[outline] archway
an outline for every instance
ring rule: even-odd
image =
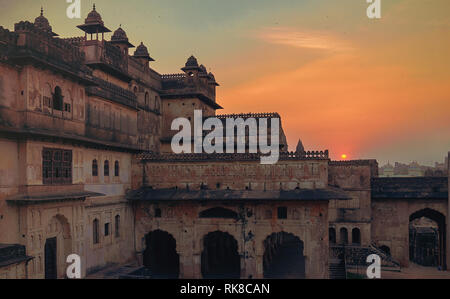
[[[359,228],[354,228],[352,231],[352,244],[355,245],[360,245],[361,243],[361,232]]]
[[[152,278],[166,278],[177,279],[179,276],[179,256],[176,250],[176,240],[169,233],[159,230],[148,233],[145,238],[146,244],[146,248],[143,255],[143,263],[145,267],[149,269]]]
[[[210,279],[215,279],[219,278],[226,279],[240,279],[240,257],[238,253],[238,244],[234,237],[227,233],[216,231],[205,236],[203,241],[204,247],[201,258],[201,269],[203,278]]]
[[[329,230],[329,244],[332,245],[336,243],[336,232],[335,228],[330,227]]]
[[[292,234],[282,232],[273,234],[264,241],[264,247],[265,249],[263,261],[264,278],[277,279],[301,279],[305,278],[305,266],[304,243],[300,239]]]
[[[411,215],[409,221],[409,249],[410,261],[423,266],[436,267],[438,266],[446,270],[446,220],[444,215],[438,211],[427,208],[416,212]]]
[[[341,228],[340,231],[340,244],[345,245],[349,244],[348,243],[348,230],[345,228]]]
[[[46,279],[56,279],[65,277],[66,259],[72,253],[72,241],[69,222],[63,215],[55,215],[49,222],[46,229],[46,237],[44,251],[44,271]]]

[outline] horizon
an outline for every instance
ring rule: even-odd
[[[220,114],[276,111],[281,115],[290,150],[294,150],[299,138],[309,150],[330,150],[331,158],[337,160],[344,154],[350,159],[377,159],[380,166],[392,161],[407,163],[414,161],[426,166],[444,162],[450,148],[450,122],[448,116],[450,105],[450,71],[448,67],[450,48],[450,22],[446,14],[450,7],[450,3],[444,0],[428,1],[411,0],[383,1],[381,20],[369,20],[365,14],[367,2],[346,0],[336,4],[329,0],[307,1],[284,0],[275,2],[266,0],[226,1],[213,0],[206,2],[200,0],[178,1],[137,0],[124,2],[115,0],[82,1],[81,19],[68,19],[65,14],[68,3],[58,0],[38,1],[32,0],[12,1],[0,0],[2,25],[12,31],[15,23],[24,20],[33,21],[40,13],[41,5],[54,31],[63,38],[84,35],[75,25],[82,24],[94,2],[107,27],[113,32],[121,25],[134,45],[143,41],[156,61],[150,67],[160,73],[177,73],[192,53],[213,73],[220,84],[217,93],[217,102],[226,108]]]

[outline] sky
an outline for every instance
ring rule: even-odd
[[[0,0],[0,25],[11,30],[18,20],[32,20],[39,15],[42,4],[54,31],[63,37],[79,36],[84,34],[75,26],[83,23],[94,2],[107,27],[114,31],[121,25],[136,46],[142,41],[148,46],[151,56],[157,60],[150,65],[160,73],[178,73],[190,55],[195,55],[215,76],[220,85],[217,91],[217,100],[225,109],[219,113],[280,112],[290,148],[294,150],[300,138],[308,150],[330,150],[332,159],[340,159],[344,153],[351,159],[377,159],[379,163],[416,161],[426,165],[442,162],[450,149],[450,0],[382,0],[382,19],[369,19],[366,14],[367,6],[366,0],[98,0],[82,0],[82,19],[68,19],[65,12],[68,5],[65,0]]]

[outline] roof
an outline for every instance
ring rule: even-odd
[[[398,178],[376,178],[372,179],[372,198],[375,199],[448,199],[448,177],[424,177],[404,178],[400,177]]]
[[[44,203],[51,202],[56,202],[76,200],[84,200],[88,197],[95,197],[104,196],[104,194],[94,192],[84,191],[71,191],[73,192],[58,193],[32,194],[34,195],[22,194],[16,195],[6,199],[8,203],[19,205],[27,205]]]
[[[27,256],[25,246],[21,245],[13,244],[0,244],[0,267],[4,267],[15,264],[28,261],[32,259],[32,257]]]
[[[153,189],[149,187],[144,187],[138,190],[130,192],[127,196],[128,200],[133,201],[213,201],[217,200],[248,201],[327,201],[332,199],[343,200],[347,200],[351,198],[343,191],[339,189],[330,187],[325,189],[299,189],[286,191],[282,190],[276,191],[233,190],[198,190],[176,189]]]
[[[93,10],[89,13],[86,19],[84,24],[77,26],[79,28],[87,33],[92,34],[97,33],[112,32],[108,28],[104,26],[104,23],[101,16],[96,10],[95,3],[93,6]]]
[[[124,44],[128,46],[130,48],[134,48],[134,45],[130,43],[126,33],[120,26],[114,33],[112,37],[110,42],[114,44]]]

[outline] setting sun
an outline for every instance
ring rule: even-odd
[[[347,155],[345,154],[344,154],[340,157],[344,160],[348,159],[347,158]]]

